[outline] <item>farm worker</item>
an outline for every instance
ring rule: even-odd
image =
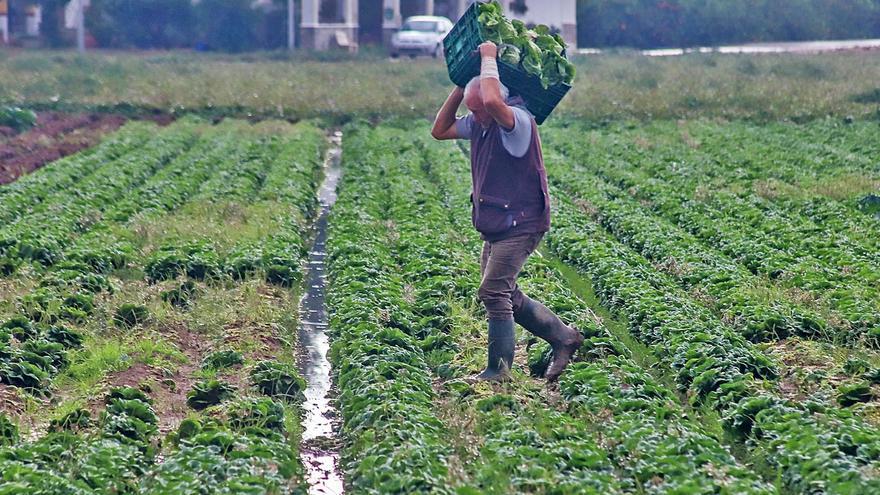
[[[507,89],[500,81],[497,64],[497,46],[491,42],[480,44],[481,72],[463,88],[457,87],[450,94],[436,116],[431,133],[437,140],[466,139],[471,140],[472,220],[483,241],[481,260],[481,281],[478,294],[488,313],[488,367],[474,378],[478,380],[502,380],[507,378],[513,362],[515,338],[514,323],[518,323],[531,333],[549,342],[553,350],[553,360],[545,375],[548,381],[556,381],[584,340],[579,332],[563,323],[553,312],[541,303],[526,296],[517,285],[517,278],[524,264],[550,227],[550,203],[539,135],[534,117],[525,109],[521,97],[509,98]],[[463,100],[469,112],[465,117],[456,118],[456,112]]]

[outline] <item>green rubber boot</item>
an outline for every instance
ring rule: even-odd
[[[531,333],[548,342],[553,350],[553,360],[545,373],[545,377],[549,383],[556,381],[583,343],[584,339],[580,332],[566,325],[548,308],[539,302],[524,296],[523,304],[514,312],[515,321]]]
[[[488,323],[488,358],[487,369],[472,378],[477,381],[504,381],[508,379],[513,362],[515,343],[514,320],[498,320],[490,319]]]

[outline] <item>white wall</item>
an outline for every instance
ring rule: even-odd
[[[77,19],[79,8],[79,4],[81,1],[85,10],[90,6],[90,0],[70,0],[70,2],[65,6],[64,21],[65,28],[70,29],[77,29]]]
[[[512,0],[498,0],[505,9],[505,13],[510,17],[519,19],[527,23],[544,24],[561,29],[563,37],[570,46],[576,46],[576,0],[526,0],[527,12],[523,15],[512,13],[508,7]],[[468,1],[469,5],[474,1]]]
[[[42,18],[41,15],[42,14],[41,7],[34,7],[27,12],[25,23],[25,33],[29,36],[38,36],[40,32],[40,26]]]
[[[563,24],[567,24],[576,23],[576,0],[526,0],[527,11],[524,15],[514,14],[507,10],[508,15],[518,18],[526,22],[532,22],[539,24],[555,25],[561,29]]]

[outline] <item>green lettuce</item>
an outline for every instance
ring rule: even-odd
[[[560,35],[552,33],[547,25],[539,25],[530,31],[521,20],[509,20],[504,15],[501,7],[496,1],[480,4],[478,19],[482,36],[484,40],[493,42],[499,46],[498,59],[515,66],[519,64],[526,73],[539,77],[545,89],[561,83],[572,84],[576,73],[574,65],[564,56],[566,44]]]

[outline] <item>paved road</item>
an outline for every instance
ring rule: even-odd
[[[692,53],[756,54],[789,53],[818,53],[840,51],[867,50],[880,49],[880,39],[870,39],[866,40],[849,40],[827,41],[758,43],[715,47],[703,47],[683,49],[678,48],[646,50],[640,51],[643,55],[655,57],[676,56]],[[601,50],[585,48],[576,50],[581,54],[594,54],[601,53]]]

